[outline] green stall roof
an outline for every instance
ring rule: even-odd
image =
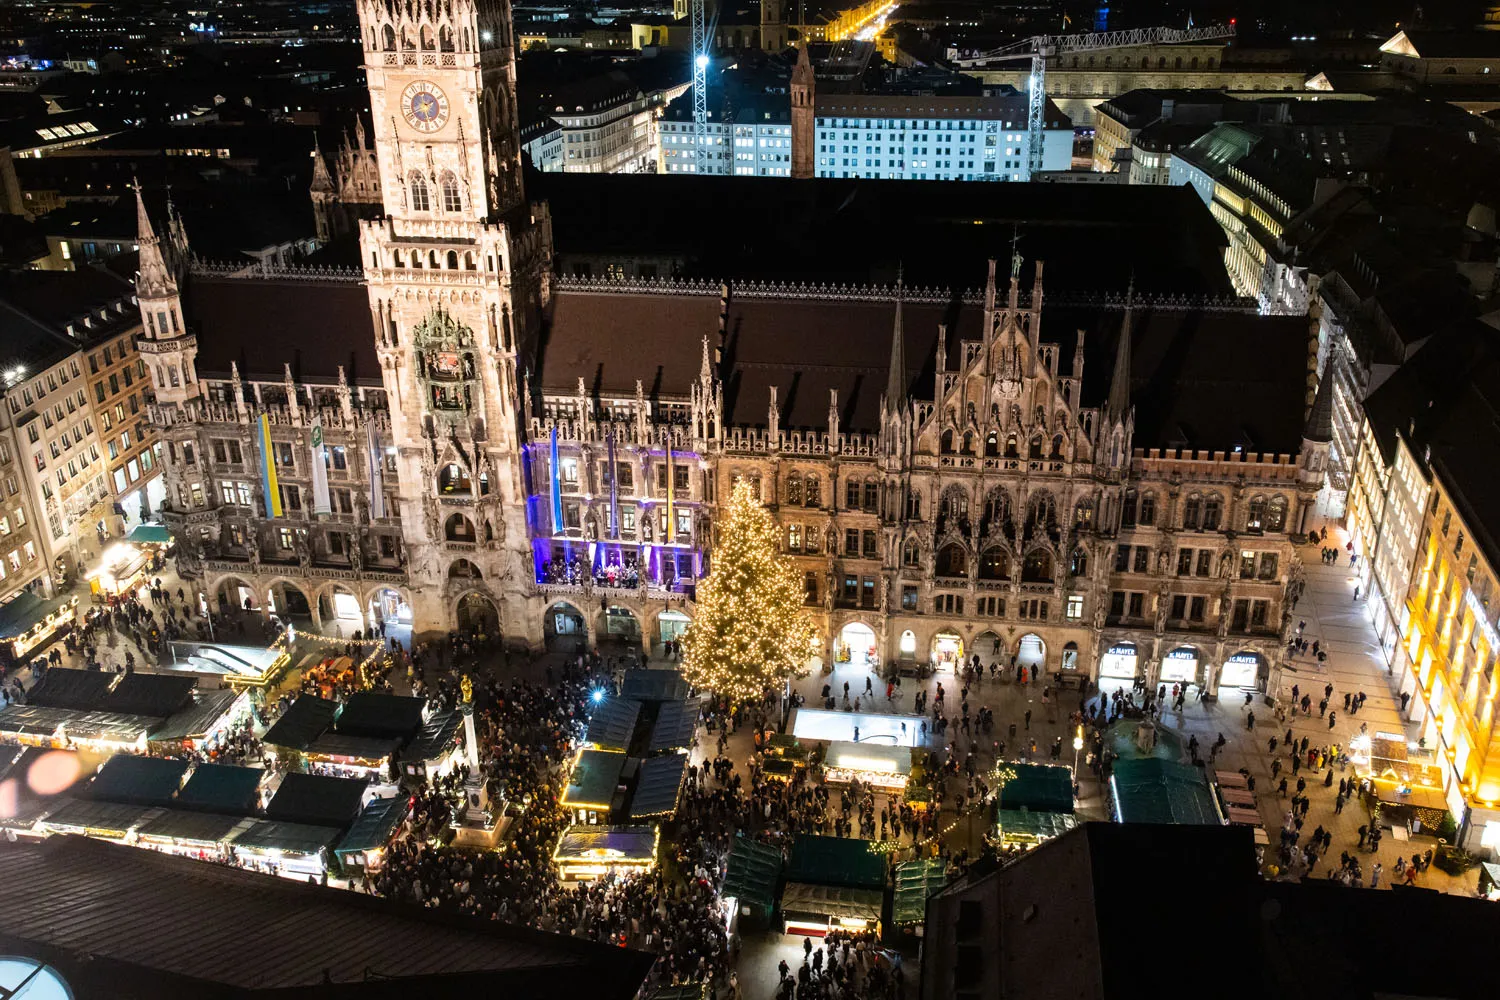
[[[304,855],[315,854],[334,843],[339,838],[340,830],[336,827],[266,820],[257,822],[251,827],[233,838],[233,846],[256,850],[276,850]]]
[[[925,922],[927,899],[946,885],[947,879],[946,862],[941,858],[927,858],[898,864],[895,868],[895,884],[892,913],[894,922],[901,925]]]
[[[118,754],[107,760],[89,786],[88,797],[100,801],[149,805],[165,805],[170,803],[181,784],[189,765],[185,760]]]
[[[131,530],[126,540],[133,543],[166,545],[171,542],[170,533],[166,526],[155,524],[140,524]]]
[[[634,699],[607,697],[594,705],[589,718],[586,737],[587,741],[602,749],[622,751],[627,751],[630,747],[642,704]]]
[[[320,735],[330,727],[339,710],[339,704],[333,701],[304,693],[295,700],[270,728],[263,738],[263,743],[270,746],[304,750]]]
[[[585,750],[579,755],[560,801],[561,805],[606,810],[611,808],[627,758],[624,753],[600,750]]]
[[[675,753],[654,757],[643,761],[638,772],[637,782],[631,802],[630,819],[634,821],[671,814],[676,811],[679,795],[688,764],[688,755]]]
[[[1077,818],[1072,814],[1030,810],[1026,809],[998,811],[997,824],[1003,834],[1029,836],[1042,840],[1050,839],[1070,830],[1078,825]]]
[[[340,857],[385,846],[389,841],[393,832],[405,819],[409,811],[410,799],[403,794],[388,798],[378,798],[370,801],[336,848],[335,853]]]
[[[1220,825],[1222,821],[1202,769],[1157,758],[1115,761],[1111,782],[1117,817],[1120,821],[1171,824]]]
[[[815,835],[798,835],[794,840],[786,876],[790,881],[821,885],[836,885],[857,888],[884,888],[886,855],[871,850],[872,841],[850,838],[840,838]]]
[[[225,840],[235,828],[246,821],[244,817],[176,810],[165,810],[158,816],[142,824],[137,830],[139,837],[175,841],[184,841],[197,844],[217,844]]]
[[[1005,810],[1025,809],[1070,814],[1074,811],[1071,770],[1064,766],[1008,762],[1004,765],[1017,773],[1015,778],[1005,783],[1000,796],[1000,807]]]
[[[259,786],[266,773],[257,768],[216,764],[199,764],[178,793],[178,804],[185,807],[231,814],[248,815],[256,811],[259,805]]]
[[[774,904],[784,858],[780,849],[737,835],[728,859],[721,895],[769,909]]]
[[[71,598],[44,599],[29,591],[24,591],[15,598],[0,607],[0,639],[11,639],[24,635],[57,609],[68,603]]]

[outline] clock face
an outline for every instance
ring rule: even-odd
[[[417,81],[407,86],[403,92],[401,103],[403,115],[408,125],[419,132],[434,133],[441,129],[446,122],[449,114],[449,103],[447,97],[436,85],[426,81]]]

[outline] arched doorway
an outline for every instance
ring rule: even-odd
[[[931,645],[930,656],[932,665],[937,669],[952,671],[964,657],[964,644],[960,634],[950,630],[943,630],[934,635]]]
[[[1139,663],[1138,650],[1135,644],[1130,642],[1120,642],[1110,646],[1100,658],[1099,675],[1101,679],[1107,678],[1133,681],[1138,675]]]
[[[269,600],[271,612],[283,618],[295,618],[310,619],[312,614],[311,605],[305,593],[294,584],[284,581],[278,581],[269,587]]]
[[[259,609],[260,603],[255,591],[246,581],[238,577],[227,577],[218,584],[215,595],[220,611],[245,611],[252,612]]]
[[[1199,654],[1197,648],[1192,646],[1182,646],[1168,652],[1162,661],[1158,680],[1163,683],[1198,683]]]
[[[605,608],[600,641],[608,639],[631,644],[639,644],[642,630],[639,620],[631,610],[624,607],[611,605]]]
[[[456,619],[459,630],[489,636],[497,635],[499,628],[499,617],[497,608],[489,598],[477,592],[470,592],[460,599],[456,608]]]
[[[1021,637],[1017,651],[1017,662],[1027,668],[1028,676],[1032,676],[1035,671],[1044,671],[1046,656],[1045,642],[1037,634],[1029,633]]]
[[[380,588],[371,594],[368,602],[366,619],[368,628],[373,631],[383,626],[388,629],[400,626],[411,626],[412,610],[409,603],[398,589],[390,588]]]
[[[971,653],[980,657],[982,666],[991,662],[1000,663],[1006,654],[1002,638],[995,631],[987,630],[977,636],[972,646]]]
[[[560,602],[550,607],[544,616],[544,647],[550,652],[577,652],[585,648],[587,641],[587,632],[583,616],[572,605],[565,602]]]
[[[1068,641],[1063,648],[1061,662],[1061,670],[1069,672],[1077,671],[1078,665],[1079,650],[1077,643],[1073,641]]]
[[[915,659],[917,650],[917,640],[914,631],[910,630],[906,630],[901,633],[899,640],[899,654],[902,659]]]
[[[1227,659],[1220,674],[1219,687],[1250,689],[1254,690],[1260,687],[1261,668],[1265,662],[1264,657],[1254,650],[1242,650]]]
[[[342,637],[350,636],[354,632],[363,630],[365,623],[364,618],[357,595],[341,584],[333,584],[324,588],[319,596],[319,616],[324,628],[334,630]]]
[[[685,613],[674,610],[667,610],[660,613],[657,618],[658,636],[658,641],[663,644],[680,640],[683,634],[687,629],[691,620]]]
[[[847,662],[856,667],[869,667],[879,663],[876,634],[872,628],[862,622],[852,622],[845,625],[840,632],[836,656],[837,662]]]

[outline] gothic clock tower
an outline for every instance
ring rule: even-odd
[[[391,516],[402,521],[416,633],[445,631],[459,624],[499,626],[508,638],[528,634],[526,603],[534,588],[525,519],[525,491],[521,469],[521,387],[547,291],[551,231],[544,205],[527,204],[522,187],[511,12],[507,0],[360,0],[358,5],[383,202],[383,217],[361,225],[361,248],[382,375],[391,408],[390,438],[399,486]]]

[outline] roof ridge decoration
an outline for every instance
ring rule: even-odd
[[[272,279],[352,283],[362,283],[364,279],[363,271],[357,268],[300,264],[290,265],[272,264],[266,261],[255,262],[211,261],[195,256],[191,262],[190,273],[197,275],[234,278],[245,280],[265,280]]]
[[[1046,302],[1051,307],[1080,307],[1124,310],[1129,302],[1136,310],[1259,313],[1258,303],[1253,298],[1175,293],[1157,294],[1121,291],[1081,292],[1049,292]],[[726,282],[737,299],[784,298],[824,301],[892,302],[898,294],[897,284],[845,284],[764,280],[732,281]],[[720,281],[700,278],[649,277],[609,278],[558,274],[555,285],[559,290],[613,294],[667,294],[718,297],[721,293]],[[900,295],[907,303],[947,305],[957,297],[966,305],[982,305],[982,289],[967,289],[957,294],[951,287],[902,285]],[[1030,308],[1031,290],[1020,290],[1019,299],[1022,308]]]

